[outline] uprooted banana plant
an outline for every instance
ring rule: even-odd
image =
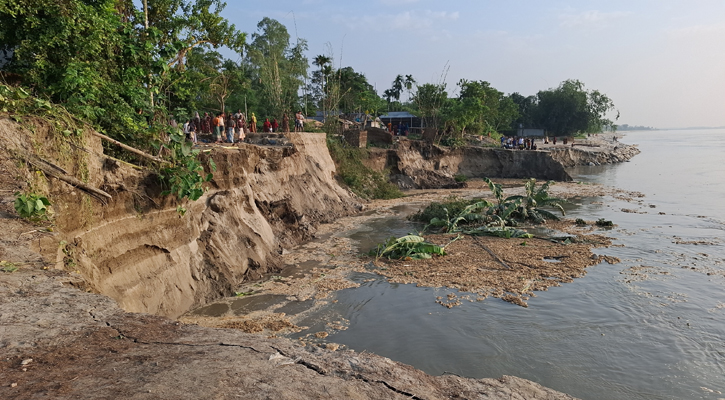
[[[376,260],[381,257],[385,257],[389,259],[430,259],[434,255],[445,255],[445,248],[452,243],[462,237],[459,235],[444,246],[439,246],[432,243],[426,242],[424,238],[420,236],[411,234],[399,238],[391,237],[385,243],[378,245],[376,249],[372,250],[370,255],[375,256]]]

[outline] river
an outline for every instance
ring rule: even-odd
[[[371,274],[356,274],[360,287],[337,292],[334,303],[309,316],[307,323],[313,327],[319,320],[349,319],[349,328],[332,334],[325,340],[342,344],[357,351],[368,351],[408,364],[434,375],[450,373],[475,378],[516,375],[583,399],[725,399],[725,205],[725,163],[725,129],[627,132],[623,142],[637,144],[643,153],[624,164],[575,168],[571,173],[577,181],[599,183],[645,194],[641,201],[629,202],[613,199],[579,198],[568,209],[568,218],[607,219],[618,225],[608,233],[621,246],[594,250],[598,253],[622,258],[621,264],[602,264],[589,268],[586,276],[532,297],[527,309],[493,298],[448,309],[435,304],[435,297],[453,292],[447,289],[419,288],[412,285],[391,284]],[[384,217],[369,223],[367,229],[356,234],[363,248],[390,235],[407,233],[405,222]]]
[[[435,303],[436,296],[445,296],[455,290],[390,283],[374,273],[356,273],[351,277],[361,286],[336,292],[322,306],[310,308],[312,301],[289,303],[276,311],[299,315],[296,324],[310,328],[288,337],[309,337],[310,332],[329,331],[329,321],[342,321],[346,329],[334,329],[323,342],[338,343],[359,352],[369,351],[413,366],[433,375],[450,374],[473,378],[515,375],[583,399],[725,399],[725,178],[725,129],[628,132],[622,141],[639,146],[641,153],[625,164],[574,168],[570,174],[584,185],[594,183],[642,193],[645,197],[630,199],[584,197],[574,199],[567,207],[567,218],[593,220],[604,218],[617,224],[607,234],[614,239],[614,247],[594,249],[595,253],[621,258],[621,264],[604,263],[588,268],[586,276],[539,293],[528,301],[528,309],[495,298],[468,302],[448,310]],[[420,207],[407,204],[392,208],[396,216],[384,213],[351,230],[332,235],[354,239],[360,251],[366,251],[392,235],[399,236],[418,230],[404,217]],[[194,312],[200,315],[219,316],[259,309],[284,302],[284,296],[260,295],[209,305]],[[318,266],[318,262],[307,262],[290,270]]]

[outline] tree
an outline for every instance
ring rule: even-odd
[[[313,72],[311,82],[311,91],[313,94],[313,101],[317,107],[322,109],[324,113],[331,108],[329,102],[327,90],[328,90],[328,83],[329,79],[332,74],[332,68],[330,64],[332,63],[332,58],[324,55],[317,55],[313,61],[313,65],[317,66],[318,70]]]
[[[434,84],[427,83],[422,85],[417,86],[417,90],[412,99],[417,109],[416,114],[422,118],[423,122],[426,127],[431,127],[438,129],[442,126],[441,115],[442,110],[448,99],[447,91],[445,91],[446,83]]]
[[[264,17],[257,25],[257,32],[252,35],[252,41],[247,47],[247,63],[252,70],[255,88],[261,92],[261,105],[264,115],[271,115],[278,116],[284,113],[289,113],[298,108],[300,103],[299,91],[303,84],[307,73],[308,61],[304,54],[307,49],[307,42],[303,39],[299,39],[293,47],[290,43],[290,36],[285,26],[273,19]]]
[[[535,115],[537,103],[537,97],[533,95],[526,97],[516,92],[510,95],[509,97],[516,106],[518,113],[518,117],[513,120],[511,127],[511,129],[515,130],[519,128],[537,128],[535,121],[536,115]]]
[[[448,125],[462,134],[467,131],[474,134],[489,133],[496,132],[504,128],[508,128],[518,112],[515,104],[512,99],[494,88],[487,81],[470,81],[463,79],[458,84],[460,91],[458,98],[450,101],[446,110]]]
[[[159,138],[159,131],[148,131],[149,123],[164,122],[171,106],[167,94],[174,85],[189,77],[183,73],[189,53],[196,47],[217,48],[223,45],[238,50],[246,37],[219,15],[225,5],[218,0],[146,0],[140,12],[131,0],[66,0],[62,1],[18,0],[4,0],[0,5],[0,41],[13,55],[1,69],[22,75],[24,84],[33,88],[36,93],[64,106],[74,114],[121,141],[147,146],[151,143],[150,133]],[[150,104],[149,93],[155,96],[154,106]]]
[[[339,69],[336,74],[339,84],[341,97],[340,102],[340,110],[345,113],[356,112],[375,112],[381,107],[382,101],[364,75],[354,71],[352,67],[347,67]]]
[[[560,84],[558,88],[541,91],[537,94],[538,103],[536,109],[536,122],[550,132],[556,135],[572,135],[578,132],[600,132],[603,127],[614,124],[606,117],[606,113],[614,109],[614,104],[607,96],[597,91],[586,91],[583,83],[577,80],[566,80]]]
[[[402,75],[397,75],[391,85],[391,89],[385,89],[383,97],[387,100],[389,112],[390,110],[390,106],[394,98],[396,102],[400,102],[400,97],[402,93],[405,81]]]

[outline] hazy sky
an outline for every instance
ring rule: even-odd
[[[349,66],[364,74],[380,94],[389,87],[397,74],[412,74],[419,83],[439,82],[446,65],[450,66],[446,79],[449,93],[454,94],[459,79],[486,80],[503,92],[531,95],[540,90],[555,87],[564,79],[579,79],[590,89],[598,89],[609,96],[621,113],[619,123],[660,127],[725,126],[725,0],[536,1],[532,0],[493,1],[477,0],[389,0],[347,1],[343,0],[257,1],[228,0],[224,15],[241,30],[250,34],[256,30],[256,25],[265,15],[286,25],[293,39],[297,36],[308,40],[310,61],[317,54],[333,55],[336,67]]]

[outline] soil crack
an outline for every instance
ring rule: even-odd
[[[390,390],[415,400],[424,400],[424,399],[413,394],[399,389],[382,380],[374,380],[365,378],[362,374],[350,374],[349,377],[360,380],[366,383],[377,383],[383,385]],[[294,362],[314,371],[321,375],[328,375],[328,372],[322,367],[313,364],[304,360],[300,357],[296,357]],[[272,346],[273,349],[283,356],[293,359],[278,348]]]

